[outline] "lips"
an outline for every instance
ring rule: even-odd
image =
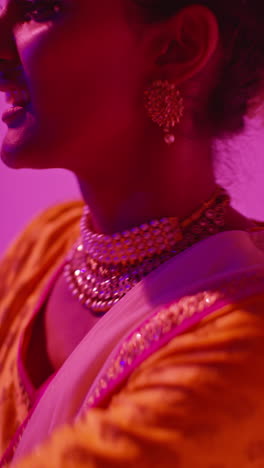
[[[24,106],[12,106],[7,109],[2,115],[2,121],[6,123],[9,127],[13,128],[20,124],[24,118],[26,114],[27,110],[27,105],[22,105]]]
[[[13,88],[6,88],[6,103],[11,105],[2,113],[2,121],[6,123],[10,127],[15,127],[25,116],[27,107],[30,102],[30,97],[29,93],[26,89],[18,88],[19,87]]]

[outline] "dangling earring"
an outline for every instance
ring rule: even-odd
[[[179,123],[183,115],[184,107],[180,91],[176,89],[176,85],[167,81],[155,80],[144,92],[144,104],[150,118],[161,127],[162,127],[165,134],[164,141],[169,145],[175,143],[175,136],[171,133],[176,124]]]

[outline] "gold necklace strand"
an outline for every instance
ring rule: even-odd
[[[181,241],[183,237],[183,230],[195,221],[199,219],[204,211],[208,209],[208,216],[210,213],[210,208],[216,204],[218,198],[225,197],[230,201],[229,197],[224,189],[218,186],[210,200],[206,201],[202,206],[186,219],[180,222],[177,217],[169,217],[152,221],[122,232],[111,235],[97,234],[93,229],[92,222],[88,206],[85,207],[83,216],[81,220],[81,234],[84,251],[96,261],[106,264],[118,264],[136,263],[147,257],[151,257],[155,254],[160,254],[174,247],[175,243]],[[215,212],[213,212],[211,217],[215,217]]]
[[[230,205],[230,197],[224,189],[219,186],[213,197],[187,219],[179,222],[177,218],[165,218],[145,224],[127,231],[109,236],[96,233],[90,229],[90,235],[87,234],[91,221],[88,207],[84,206],[84,212],[81,222],[81,236],[74,245],[67,257],[67,261],[64,270],[64,275],[69,288],[73,294],[85,308],[97,315],[104,314],[115,304],[134,286],[145,276],[167,260],[200,240],[223,230],[225,223],[224,219],[226,207]],[[91,255],[87,251],[87,247],[91,247]],[[110,255],[111,247],[114,254]],[[84,230],[86,235],[84,240]]]

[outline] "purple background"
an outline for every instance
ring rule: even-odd
[[[59,169],[45,170],[9,169],[0,160],[0,208],[1,212],[0,257],[12,240],[27,223],[33,217],[47,207],[61,201],[80,198],[79,188],[74,176],[71,172]],[[217,142],[217,147],[221,153],[216,164],[217,180],[229,190],[232,197],[232,205],[244,214],[259,220],[264,220],[264,208],[263,204],[264,194],[264,123],[256,119],[248,122],[247,129],[244,135],[224,143]],[[7,130],[6,126],[0,118],[0,141]],[[6,105],[2,93],[0,93],[0,115]]]

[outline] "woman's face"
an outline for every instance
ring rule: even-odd
[[[17,168],[43,168],[62,167],[76,172],[88,171],[101,164],[107,162],[101,159],[107,153],[106,149],[122,143],[138,122],[138,109],[142,105],[144,56],[143,48],[139,46],[139,38],[129,21],[128,16],[127,0],[0,0],[3,7],[0,13],[0,58],[6,59],[7,66],[12,68],[12,64],[21,66],[23,87],[29,91],[30,102],[18,123],[7,127],[4,134],[1,156],[7,166]],[[10,78],[10,88],[16,84]]]

